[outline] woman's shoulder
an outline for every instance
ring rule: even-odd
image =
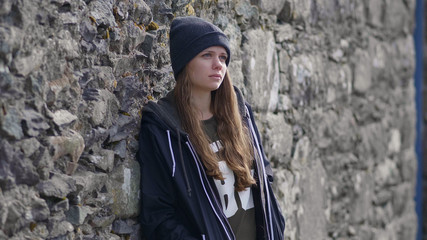
[[[173,97],[171,93],[168,93],[166,96],[157,101],[151,101],[146,104],[142,109],[142,113],[141,124],[150,124],[158,126],[167,129],[175,129],[180,126],[180,121],[176,109],[175,105],[173,102]]]

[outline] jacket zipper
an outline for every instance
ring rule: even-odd
[[[249,127],[250,127],[251,134],[254,140],[254,144],[256,145],[256,148],[259,158],[261,162],[261,168],[262,174],[258,173],[260,176],[258,177],[263,177],[264,181],[264,186],[266,193],[267,200],[266,203],[267,203],[268,219],[267,218],[267,213],[264,213],[264,216],[266,219],[268,239],[274,240],[273,227],[271,216],[271,212],[270,197],[269,190],[267,184],[269,184],[265,173],[265,169],[263,161],[263,158],[261,154],[261,149],[260,149],[258,140],[256,136],[254,128],[251,120],[249,116],[249,111],[247,107],[245,106],[246,113]]]
[[[224,230],[227,235],[228,239],[232,239],[231,240],[235,239],[234,233],[232,231],[231,233],[231,237],[229,231],[227,230],[226,225],[230,228],[231,228],[228,222],[224,222],[219,215],[217,211],[213,205],[213,203],[208,193],[205,185],[203,181],[202,176],[202,174],[206,182],[208,182],[207,178],[204,172],[205,171],[200,171],[201,167],[200,165],[200,161],[192,145],[187,136],[187,141],[186,143],[189,148],[195,162],[196,163],[200,179],[204,190],[210,204],[216,216],[220,222]],[[216,199],[214,199],[216,206],[220,206]],[[226,218],[223,212],[220,212],[221,216],[226,219]],[[213,192],[209,184],[208,186],[212,194]]]

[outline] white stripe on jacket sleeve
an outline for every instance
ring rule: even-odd
[[[171,141],[170,135],[170,131],[168,129],[167,131],[168,139],[169,147],[173,163],[172,176],[173,178],[175,174],[175,170],[176,164],[173,151]]]

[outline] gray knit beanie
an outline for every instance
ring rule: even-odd
[[[227,67],[228,66],[230,59],[229,41],[225,34],[216,26],[198,17],[188,16],[190,17],[177,17],[172,22],[170,30],[170,56],[175,78],[176,79],[178,75],[186,65],[189,62],[199,53],[205,49],[214,46],[220,46],[224,47],[228,55],[226,62]]]

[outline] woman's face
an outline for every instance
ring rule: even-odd
[[[202,51],[191,60],[188,64],[188,69],[190,73],[190,77],[192,85],[192,92],[209,92],[213,91],[219,88],[227,71],[226,60],[228,57],[225,48],[218,46],[214,46],[206,49]]]

